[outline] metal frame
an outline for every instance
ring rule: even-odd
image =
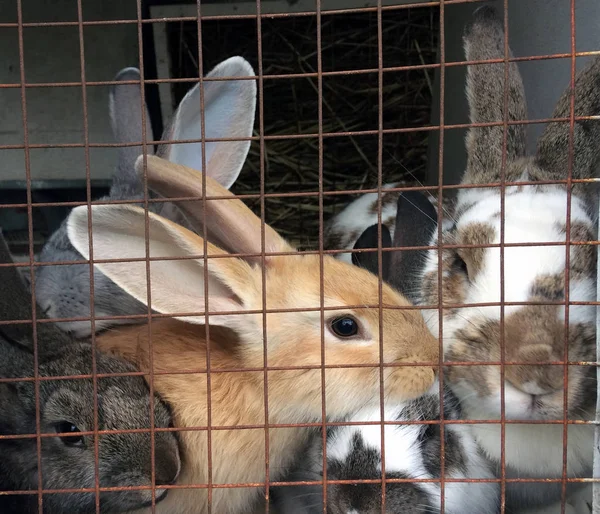
[[[158,66],[164,66],[164,61],[160,61],[160,54],[161,50],[157,50],[158,22],[163,22],[159,14],[173,16],[178,20],[197,20],[199,25],[202,19],[215,17],[225,19],[240,16],[247,16],[255,19],[260,31],[260,25],[263,17],[278,16],[288,16],[291,12],[295,15],[305,15],[316,16],[318,23],[326,13],[324,8],[327,0],[316,0],[316,10],[312,0],[302,0],[290,6],[285,12],[273,11],[269,9],[280,9],[284,4],[277,0],[270,2],[246,2],[242,4],[202,4],[202,18],[197,18],[195,5],[193,8],[194,12],[192,16],[186,16],[174,2],[168,2],[168,6],[160,2],[144,2],[137,0],[139,17],[136,21],[122,21],[136,24],[138,28],[138,35],[140,51],[140,61],[143,65],[142,75],[146,80],[146,93],[148,106],[154,105],[153,125],[160,127],[167,111],[164,105],[170,102],[163,102],[163,108],[156,110],[158,98],[158,89],[162,88],[163,92],[168,90],[169,84],[169,79],[158,79]],[[10,148],[22,149],[26,156],[26,181],[27,199],[26,203],[0,205],[3,208],[19,206],[27,209],[30,217],[33,206],[32,201],[32,190],[35,184],[31,181],[28,156],[30,148],[45,145],[30,145],[28,140],[27,123],[27,85],[25,79],[25,66],[22,47],[24,27],[38,26],[44,24],[24,23],[20,15],[18,24],[0,24],[0,29],[4,26],[16,27],[19,31],[20,51],[21,83],[5,85],[1,87],[18,87],[21,92],[23,109],[24,139],[23,145],[14,145]],[[496,125],[504,128],[506,150],[506,135],[509,124],[508,120],[492,124],[487,123],[451,126],[444,123],[444,91],[442,87],[440,102],[440,121],[439,125],[423,128],[423,130],[436,130],[440,132],[440,140],[438,180],[439,186],[427,188],[423,186],[411,188],[397,188],[398,192],[409,189],[418,190],[430,190],[437,191],[441,207],[442,192],[449,189],[470,187],[474,188],[491,187],[498,187],[498,184],[479,184],[471,186],[443,186],[443,134],[446,129]],[[86,156],[86,170],[87,178],[86,185],[90,186],[90,168],[89,149],[94,146],[89,143],[87,133],[88,120],[85,99],[85,86],[90,84],[86,81],[84,61],[85,62],[83,47],[84,43],[83,30],[86,24],[98,22],[84,22],[82,16],[82,0],[77,0],[78,6],[78,21],[69,23],[78,27],[81,45],[82,76],[81,81],[70,85],[75,87],[82,86],[82,93],[84,101],[84,114],[86,135],[84,145],[76,145],[84,148]],[[370,0],[370,4],[365,5],[364,1],[352,0],[350,4],[345,3],[346,11],[358,11],[371,9],[377,12],[379,22],[378,41],[381,48],[381,17],[385,8],[405,8],[418,6],[424,4],[420,2],[399,6]],[[379,75],[379,95],[380,117],[379,125],[376,130],[364,132],[378,136],[381,147],[384,134],[391,132],[402,131],[404,129],[384,130],[381,115],[381,105],[383,77],[385,70],[380,59],[377,71]],[[441,64],[409,67],[410,68],[436,68],[440,70],[442,85],[444,81],[444,73],[447,68],[453,66],[464,66],[469,63],[464,62],[456,63],[446,63],[444,56],[444,37],[443,14],[441,18],[442,47],[440,56]],[[317,133],[309,135],[317,139],[319,143],[319,170],[322,175],[323,163],[323,139],[347,134],[331,134],[323,133],[322,126],[322,109],[319,111],[320,127]],[[254,426],[264,430],[266,448],[265,461],[266,479],[264,485],[266,491],[272,484],[269,475],[268,444],[269,430],[273,425],[267,423]],[[290,252],[289,255],[305,254],[324,255],[334,255],[340,253],[348,253],[348,250],[323,250],[323,234],[321,228],[319,249],[302,252]],[[324,386],[322,393],[323,417],[322,422],[297,424],[293,426],[325,427],[343,424],[343,422],[329,423],[326,418]],[[323,201],[326,196],[338,194],[348,194],[348,191],[340,192],[324,192],[321,184],[318,192],[303,194],[319,196],[320,208],[319,216],[322,228],[323,222]],[[29,230],[29,254],[30,262],[20,265],[25,266],[32,264],[31,269],[33,279],[33,267],[48,265],[53,263],[34,262],[33,247],[33,232],[30,223]],[[262,310],[248,311],[263,315],[265,320],[267,312],[295,312],[295,309],[267,309],[265,294],[263,290]],[[316,74],[319,86],[319,98],[322,102],[322,79],[326,74],[322,72],[320,60],[320,30],[318,31],[318,52],[319,66]],[[293,196],[289,194],[269,193],[263,193],[256,195],[244,195],[239,198],[259,198],[264,205],[265,198]],[[321,277],[321,291],[320,306],[313,309],[302,309],[303,311],[310,310],[321,313],[322,319],[325,313],[333,308],[324,306],[323,281]],[[439,2],[426,2],[430,5],[439,5],[442,14],[447,4],[458,3],[470,3],[474,0],[443,0]],[[251,139],[259,139],[261,155],[264,155],[265,142],[270,138],[264,135],[262,120],[259,129],[259,136]],[[263,75],[261,63],[259,63],[257,76],[259,88],[259,98],[262,98],[263,81],[268,78]],[[506,479],[504,462],[502,458],[502,475],[497,481],[503,484],[523,481],[527,479]],[[37,495],[39,499],[40,513],[43,502],[43,492],[55,493],[60,491],[43,491],[41,484],[38,490],[23,493]],[[377,188],[370,191],[380,194],[382,186],[381,151],[378,158],[379,183]],[[442,332],[442,310],[458,306],[442,305],[440,298],[440,303],[432,307],[440,309],[440,348]],[[542,182],[533,182],[530,184],[565,184],[569,185],[574,182],[570,177],[565,180]],[[504,248],[515,245],[503,244],[497,245],[482,244],[470,246],[479,248],[500,247],[502,256]],[[324,364],[316,366],[301,366],[302,369],[321,369],[324,384],[325,370],[332,367]],[[39,441],[44,437],[50,437],[41,433],[40,423],[37,419],[36,434],[31,434],[23,437],[35,437]],[[65,206],[84,205],[91,206],[92,202],[89,196],[86,202],[63,202],[59,204]],[[207,430],[209,437],[212,430],[232,429],[237,427],[209,427],[197,427],[197,430]],[[501,320],[504,314],[504,307],[511,305],[525,305],[522,303],[501,302],[492,304],[501,306]],[[268,366],[254,369],[254,371],[264,372],[265,390],[267,392]],[[137,318],[152,319],[166,317],[149,312]],[[383,498],[385,501],[385,483],[390,482],[397,482],[398,480],[386,479],[384,474],[382,481]],[[65,321],[64,319],[54,320],[36,320],[34,307],[32,321],[35,327],[36,321],[42,322]],[[502,62],[531,60],[536,58],[528,58],[508,59],[508,52]],[[524,124],[531,123],[538,123],[546,120],[520,120],[512,123]],[[487,364],[495,364],[499,365],[514,364],[505,360],[503,348],[501,361]],[[96,473],[96,481],[95,488],[90,491],[96,493],[101,490],[98,473]],[[170,201],[185,200],[207,200],[201,197],[195,198],[171,198]],[[573,130],[575,118],[572,112],[570,117],[562,120],[570,123]],[[97,437],[100,433],[96,420],[94,429],[89,433]],[[261,182],[264,182],[264,159],[261,159]],[[516,244],[516,246],[541,246],[545,243]],[[154,391],[153,376],[151,372],[149,381],[151,393]],[[223,370],[199,370],[206,373],[210,377],[210,373],[219,373]],[[574,44],[570,55],[574,64],[576,52]],[[242,487],[248,484],[228,484],[222,487]],[[261,253],[256,255],[264,259],[267,254],[263,245]],[[209,465],[209,479],[208,488],[221,487],[211,483]],[[265,416],[268,420],[268,398],[265,402]],[[57,87],[65,84],[46,84],[42,87]],[[144,202],[146,206],[154,201],[161,201],[146,198]],[[406,307],[412,309],[420,309],[429,308],[433,306],[422,306],[418,307]],[[442,419],[440,423],[442,427],[447,423],[456,422]],[[583,120],[596,120],[590,116],[576,118]],[[143,146],[157,142],[144,139]],[[503,191],[507,184],[502,178],[500,186]],[[575,75],[575,67],[573,64],[571,77],[573,83]],[[503,414],[501,424],[510,424],[511,420],[505,420]],[[40,410],[39,397],[36,397],[36,409]],[[21,379],[0,379],[4,382],[17,381]],[[567,479],[563,478],[558,480],[566,487]],[[569,482],[584,481],[587,479],[568,479]],[[567,242],[564,246],[568,253],[571,242]],[[439,368],[443,370],[443,360],[440,356]],[[261,220],[263,231],[265,226],[264,213]],[[95,384],[97,379],[95,371],[91,376]],[[154,259],[148,257],[143,259],[147,264]],[[439,289],[442,290],[442,278],[440,272]],[[472,420],[462,420],[457,423],[472,423]],[[64,262],[63,264],[81,263],[85,261]],[[380,367],[383,378],[383,367],[389,366],[381,363]],[[567,421],[560,420],[556,423],[567,425]],[[381,303],[371,307],[382,309]],[[543,56],[538,58],[553,58],[557,56]],[[266,341],[266,322],[263,337]],[[94,327],[95,319],[92,315],[91,323]],[[442,487],[445,481],[443,476],[440,480]],[[351,192],[363,193],[368,191],[360,190]],[[43,206],[58,205],[55,203],[48,203]],[[571,26],[574,31],[574,22],[572,17]],[[322,333],[321,342],[324,346],[324,337]],[[504,240],[503,228],[500,240]],[[100,146],[123,146],[117,144]],[[547,424],[547,421],[540,421],[539,424]],[[53,379],[62,379],[66,377],[53,377]],[[91,217],[88,225],[91,231]],[[146,229],[148,230],[148,219],[146,219]],[[183,316],[191,313],[186,312],[179,315]],[[314,484],[322,484],[323,482],[315,481]],[[264,350],[266,364],[266,344]],[[6,324],[8,321],[1,321],[0,324]],[[156,64],[158,54],[160,63]],[[37,383],[42,379],[35,377]],[[9,147],[0,145],[0,149]],[[93,202],[97,203],[114,203],[112,202]],[[558,243],[546,243],[554,246]],[[600,343],[598,356],[600,360]],[[96,509],[99,513],[99,502]],[[106,21],[105,24],[116,23]],[[520,182],[523,186],[528,182]],[[170,318],[178,314],[170,314]],[[267,503],[266,508],[268,513],[269,507]],[[416,129],[406,129],[411,132]],[[488,303],[483,305],[488,306],[493,305]],[[210,417],[210,402],[209,404],[209,419]],[[153,490],[153,498],[155,491],[155,484]],[[151,434],[156,430],[150,429]],[[472,307],[477,304],[468,304]],[[290,367],[291,370],[299,367]],[[364,482],[358,479],[357,483]],[[442,216],[440,208],[440,221]],[[469,363],[475,365],[482,363]],[[41,478],[41,465],[39,471]],[[302,136],[307,138],[307,133]],[[574,12],[574,0],[572,2]],[[161,133],[160,129],[155,133]],[[288,255],[282,253],[276,255]],[[239,254],[236,256],[248,256]],[[8,436],[0,436],[1,439]],[[530,423],[536,424],[534,420]],[[208,333],[208,323],[206,329]],[[324,497],[326,499],[326,491]]]

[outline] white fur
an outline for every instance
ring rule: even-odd
[[[421,458],[418,452],[418,443],[419,425],[384,425],[384,435],[386,451],[385,467],[386,471],[400,471],[418,475],[425,472]],[[372,448],[380,449],[382,445],[381,440],[381,425],[370,425],[360,426],[355,425],[340,428],[335,434],[327,446],[327,456],[337,460],[344,460],[348,457],[351,450],[351,442],[354,434],[359,431],[366,445]],[[372,409],[357,413],[350,421],[354,422],[381,422],[380,409]],[[385,409],[385,421],[392,421],[395,417],[397,410]]]
[[[400,472],[415,479],[436,479],[427,470],[418,439],[420,431],[419,425],[395,425],[389,424],[384,427],[385,451],[385,472]],[[476,514],[496,512],[499,493],[499,485],[492,483],[445,482],[445,513],[450,514]],[[467,464],[467,474],[446,469],[444,477],[452,479],[492,479],[493,475],[486,461],[478,452],[476,443],[468,426],[447,424],[444,429],[453,432],[457,437]],[[352,449],[351,443],[354,434],[359,433],[367,446],[381,453],[381,427],[377,425],[355,425],[340,428],[327,444],[327,458],[344,461],[349,456]],[[441,501],[440,497],[441,491],[439,483],[414,483],[431,498],[434,505],[440,505]],[[351,418],[350,422],[380,422],[380,409],[361,411]],[[394,420],[406,404],[398,409],[387,408],[384,414],[386,421]],[[399,415],[401,420],[410,421],[406,416]]]
[[[545,192],[536,192],[526,187],[524,191],[505,195],[504,226],[504,244],[535,243],[563,243],[553,246],[504,247],[504,302],[526,302],[533,281],[540,275],[564,272],[566,260],[565,235],[560,229],[566,222],[567,193],[561,189]],[[484,265],[468,289],[464,304],[501,303],[501,248],[489,248],[485,250]],[[458,220],[456,226],[460,229],[477,222],[488,224],[495,229],[495,237],[491,244],[501,244],[501,239],[500,200],[500,194],[487,191],[484,197],[473,205]],[[453,334],[467,324],[471,319],[484,316],[489,319],[500,319],[501,308],[497,306],[460,308],[460,316],[444,321],[445,351],[451,347]],[[570,278],[571,301],[594,301],[595,285],[592,279],[579,280]],[[571,220],[591,225],[592,221],[580,199],[571,196]],[[590,321],[595,314],[593,306],[570,306],[569,313],[572,321]],[[424,273],[429,273],[438,269],[437,251],[430,251]],[[437,335],[439,318],[436,311],[428,311],[427,320],[433,333]],[[503,315],[507,316],[518,310],[520,306],[505,306]],[[469,191],[469,201],[474,193]],[[433,240],[432,245],[438,244]]]
[[[558,242],[563,246],[504,247],[504,301],[509,302],[526,302],[533,282],[539,275],[564,273],[566,263],[565,234],[560,230],[567,220],[567,192],[560,188],[536,191],[530,187],[507,191],[505,198],[504,243]],[[563,425],[540,425],[506,424],[505,462],[521,476],[558,478],[562,475],[563,459]],[[459,204],[468,206],[456,223],[459,229],[477,221],[492,225],[496,232],[493,244],[500,244],[500,195],[498,191],[485,190],[469,190],[460,196]],[[501,302],[500,248],[490,248],[485,251],[484,266],[468,287],[465,304]],[[581,425],[569,425],[568,432],[567,471],[569,476],[580,476],[590,469],[593,443],[593,427]],[[453,389],[461,401],[465,419],[500,419],[500,383],[495,389],[491,397],[481,399],[471,384],[463,383],[453,384]],[[468,307],[460,309],[460,315],[444,317],[443,332],[445,354],[453,346],[455,333],[474,320],[484,318],[495,320],[500,319],[500,307]],[[544,419],[543,415],[531,410],[531,397],[505,382],[505,419]],[[482,424],[472,427],[477,440],[488,456],[498,462],[501,456],[500,425]],[[595,301],[595,284],[592,278],[580,279],[570,278],[570,301]],[[569,322],[585,322],[593,325],[595,321],[595,306],[569,306]],[[594,226],[581,199],[571,196],[571,221]],[[439,318],[437,311],[427,311],[425,317],[432,332],[438,334]],[[438,251],[430,251],[425,273],[438,269]],[[520,306],[505,306],[504,312],[507,316],[518,310]],[[564,319],[564,311],[558,319]]]
[[[360,236],[367,228],[378,223],[378,217],[377,212],[372,212],[372,206],[377,203],[378,193],[367,193],[354,200],[328,222],[326,230],[326,239],[328,233],[335,234],[341,237],[340,248],[332,249],[352,249]],[[395,221],[397,204],[393,202],[383,206],[381,213],[381,223],[392,220],[392,223],[387,225],[392,239],[394,238],[395,228]],[[352,264],[352,253],[347,253],[336,254],[336,258]],[[382,197],[386,194],[386,190],[401,187],[401,183],[382,185]],[[443,229],[449,229],[453,224],[451,220],[444,216]]]
[[[342,248],[351,249],[362,232],[370,226],[378,223],[378,217],[377,212],[371,212],[372,205],[378,201],[378,193],[366,193],[352,202],[330,221],[327,230],[333,232],[346,236],[357,234],[359,235],[351,239],[348,237],[342,242]],[[395,202],[386,206],[382,209],[381,216],[382,222],[392,217],[395,217],[397,207]],[[345,262],[352,263],[351,253],[338,254],[336,257]],[[391,184],[382,185],[382,197],[385,193],[385,189],[398,188],[401,184]],[[393,225],[389,227],[391,237],[393,238],[395,228]]]

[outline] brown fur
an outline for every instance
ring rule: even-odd
[[[505,63],[468,65],[467,74],[467,91],[471,123],[486,123],[525,120],[527,116],[523,84],[515,63],[509,63],[508,81],[505,85]],[[504,140],[504,126],[499,126],[471,128],[468,133],[466,143],[468,154],[467,170],[463,182],[471,184],[478,184],[499,181],[499,173],[502,169],[503,153],[506,150],[506,162],[511,162],[525,154],[525,129],[523,125],[508,125],[507,130],[507,140],[506,149],[497,142]],[[501,27],[494,23],[480,23],[472,23],[467,29],[465,39],[465,50],[468,61],[484,61],[505,57],[504,40]],[[493,101],[497,99],[504,99],[505,86],[508,90],[507,113],[504,108],[504,101]],[[479,44],[471,44],[475,39]]]
[[[574,93],[570,86],[562,95],[552,116],[554,118],[569,118],[571,113],[571,100],[573,92],[575,96],[574,116],[590,116],[597,115],[600,109],[600,59],[594,58],[586,68],[577,75]],[[569,148],[570,130],[570,122],[556,122],[549,124],[538,142],[537,153],[537,162],[546,172],[548,177],[554,180],[565,180],[569,167],[569,152],[563,150]],[[600,157],[600,122],[596,120],[583,120],[574,122],[572,178],[587,178],[594,175],[594,170]]]
[[[542,275],[537,277],[533,282],[530,293],[532,300],[549,301],[559,301],[564,300],[565,280],[564,274],[557,274],[555,275]]]
[[[154,389],[172,406],[176,425],[183,428],[206,427],[208,420],[205,327],[172,320],[158,320],[151,324],[153,368],[155,372],[196,372],[191,374],[154,375]],[[379,309],[364,307],[352,311],[363,324],[367,342],[331,340],[326,327],[325,346],[325,364],[330,365],[372,364],[365,368],[330,368],[325,371],[325,397],[328,419],[340,419],[364,405],[379,403]],[[321,366],[321,344],[319,312],[267,313],[267,360],[270,367],[299,366]],[[438,344],[423,323],[419,311],[396,309],[409,304],[389,287],[383,286],[383,358],[386,363],[436,361]],[[265,420],[263,371],[211,373],[211,426],[262,425]],[[260,483],[265,481],[265,429],[211,430],[213,483]],[[269,423],[320,422],[322,409],[321,369],[288,371],[274,370],[268,372]],[[318,256],[274,257],[267,273],[267,308],[318,307]],[[325,299],[337,305],[378,305],[377,282],[369,273],[331,258],[324,258]],[[248,334],[257,333],[257,340],[252,342],[243,337],[231,346],[232,332],[218,327],[210,327],[211,369],[261,368],[263,364],[262,334],[254,325],[255,316],[248,316]],[[98,347],[127,358],[145,371],[149,371],[148,326],[135,326],[98,336]],[[420,395],[431,385],[434,375],[431,367],[384,367],[385,398],[391,402]],[[184,462],[180,484],[207,484],[207,429],[180,432]],[[271,480],[277,480],[309,433],[306,429],[270,429],[269,434]],[[206,489],[174,490],[157,508],[157,512],[205,513],[207,507]],[[237,512],[258,498],[260,488],[213,489],[212,498],[213,512]],[[325,311],[326,322],[335,314]],[[316,323],[309,322],[314,314]]]
[[[383,211],[384,208],[397,202],[397,201],[401,192],[395,191],[392,192],[382,193],[381,198],[381,210]],[[377,199],[371,204],[368,212],[372,215],[376,215],[380,209],[379,203]],[[403,185],[404,184],[397,184],[396,187]]]
[[[551,397],[562,397],[564,382],[564,365],[550,364],[530,365],[539,362],[564,362],[565,335],[564,322],[560,321],[557,312],[565,307],[546,305],[528,305],[507,316],[504,321],[504,340],[505,362],[525,363],[505,365],[505,379],[517,388],[526,391],[531,384],[548,395],[546,408],[551,409]],[[459,361],[476,362],[492,361],[501,362],[501,328],[498,321],[473,319],[471,323],[457,332],[453,342],[449,347],[445,358],[446,362]],[[470,383],[483,401],[499,389],[500,366],[459,366],[449,365],[445,374],[450,384],[464,380]],[[595,343],[593,327],[574,324],[569,326],[568,341],[568,360],[575,361],[588,358]],[[582,378],[588,375],[592,368],[581,366],[569,366],[569,415],[581,412],[582,405],[588,403],[589,395],[583,395]],[[562,401],[558,400],[556,410],[549,417],[562,417]]]
[[[582,277],[591,276],[595,273],[596,265],[596,249],[595,245],[589,244],[583,245],[575,245],[571,246],[571,255],[570,260],[571,272],[571,276],[577,278]],[[593,233],[590,226],[579,222],[572,222],[570,230],[570,240],[573,242],[579,242],[588,243],[594,241],[596,238]],[[561,231],[566,234],[566,227],[562,226]]]
[[[426,273],[423,278],[422,288],[423,298],[421,303],[428,306],[437,307],[440,301],[444,304],[455,304],[457,305],[465,303],[465,294],[467,287],[467,278],[464,273],[457,272],[457,269],[460,265],[455,252],[448,250],[442,250],[442,294],[440,300],[439,293],[439,287],[438,274],[437,270]],[[453,309],[444,310],[444,315],[452,316],[457,310]]]
[[[136,326],[98,336],[99,347],[129,359],[145,371],[168,373],[153,376],[154,390],[170,403],[178,428],[200,428],[181,432],[183,463],[179,485],[228,484],[265,483],[265,414],[268,399],[268,423],[305,423],[321,421],[324,397],[327,419],[342,419],[358,409],[379,404],[382,375],[385,401],[393,403],[422,395],[433,385],[439,347],[418,310],[411,309],[408,301],[385,284],[381,290],[377,276],[328,256],[294,254],[293,248],[268,225],[264,225],[242,202],[207,176],[204,191],[200,172],[148,156],[147,176],[153,189],[164,196],[227,196],[200,206],[189,201],[180,208],[196,225],[205,221],[208,234],[235,253],[260,253],[263,245],[266,252],[291,254],[238,258],[180,226],[138,208],[125,206],[93,206],[94,255],[99,259],[121,259],[148,253],[153,257],[191,257],[187,259],[153,261],[150,265],[152,309],[163,314],[195,313],[179,321],[163,320],[152,322],[150,341],[148,327]],[[309,433],[305,428],[268,428],[270,480],[280,478]],[[146,262],[96,263],[100,270],[138,300],[148,303]],[[156,511],[172,514],[202,514],[208,510],[208,492],[203,488],[172,490]],[[212,512],[231,514],[250,509],[258,497],[260,487],[212,489]],[[78,208],[70,215],[70,236],[77,249],[89,258],[87,209]],[[360,329],[353,337],[340,337],[330,328],[333,321],[341,316],[353,316]],[[264,359],[269,367],[314,366],[307,370],[269,369],[265,389]],[[212,474],[208,473],[209,441],[206,425],[232,428],[210,431]],[[246,369],[240,372],[212,372],[209,389],[206,371],[208,352],[211,370]],[[205,340],[204,311],[208,299],[210,342]],[[149,226],[150,241],[146,241],[145,224]],[[211,260],[200,259],[206,250]],[[322,304],[332,310],[318,311]],[[260,428],[238,428],[250,424]],[[320,369],[323,362],[332,368]]]
[[[468,224],[457,231],[458,244],[471,245],[488,245],[493,243],[495,235],[495,228],[489,224],[477,222]],[[484,262],[484,258],[486,251],[486,247],[474,247],[472,248],[461,248],[457,250],[457,254],[461,257],[466,264],[470,280],[474,280],[483,268]]]

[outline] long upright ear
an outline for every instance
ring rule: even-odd
[[[252,136],[256,105],[256,80],[240,80],[204,81],[204,115],[205,139],[240,138],[248,138]],[[228,190],[237,178],[250,148],[250,140],[241,141],[206,142],[204,146],[206,153],[206,174],[216,180]],[[200,83],[189,91],[178,106],[171,125],[164,133],[163,141],[200,140],[202,136],[202,116]],[[159,148],[158,155],[172,162],[203,170],[204,164],[201,141],[177,144],[164,144]],[[223,61],[204,78],[209,79],[247,77],[256,75],[253,69],[245,59],[236,56]]]
[[[430,245],[434,233],[437,227],[437,215],[436,210],[424,194],[414,191],[408,191],[402,193],[398,199],[396,221],[393,244],[393,248],[420,247],[425,247]],[[389,284],[413,301],[418,300],[419,283],[427,255],[427,250],[400,250],[392,252],[391,258]]]
[[[243,260],[226,256],[225,252],[207,242],[208,257],[221,256],[221,258],[208,258],[206,269],[204,259],[204,242],[202,238],[182,227],[153,213],[148,213],[149,223],[149,258],[169,258],[177,260],[157,260],[149,262],[151,294],[151,308],[160,313],[170,314],[193,313],[198,315],[178,317],[186,322],[204,324],[206,318],[198,313],[205,313],[205,280],[208,279],[208,307],[211,312],[244,311],[244,303],[253,293],[252,268]],[[138,207],[124,205],[92,206],[92,236],[94,259],[146,259],[145,211]],[[128,293],[141,302],[148,306],[146,260],[109,263],[95,263],[96,267]],[[68,219],[67,230],[70,242],[85,258],[89,259],[88,211],[86,206],[74,208]],[[218,316],[211,316],[211,323],[219,325],[232,326],[231,316]]]
[[[31,294],[26,288],[15,266],[1,266],[0,271],[0,321],[21,321],[32,320],[32,301]],[[33,350],[32,323],[16,323],[0,325],[0,333],[12,341],[31,351]],[[69,340],[67,335],[52,324],[46,323],[37,325],[38,341],[43,340],[44,344],[38,347],[45,350],[56,345],[60,345]],[[0,264],[12,264],[13,260],[8,247],[0,230]],[[46,318],[38,308],[36,312],[36,319]]]
[[[363,253],[352,253],[352,261],[354,265],[365,269],[376,275],[379,275],[379,265],[378,252],[367,252]],[[354,249],[378,249],[378,224],[370,226],[363,232],[354,245]],[[389,280],[390,256],[390,252],[382,252],[382,280],[386,282]],[[381,248],[390,248],[392,243],[390,232],[386,225],[381,225]]]
[[[112,87],[109,96],[109,111],[113,134],[117,143],[127,143],[142,142],[144,134],[142,128],[145,124],[145,136],[147,141],[153,141],[150,117],[145,105],[142,108],[141,83],[135,84],[117,84]],[[139,146],[127,146],[119,148],[117,169],[113,177],[113,183],[111,189],[111,196],[122,198],[131,198],[143,192],[141,180],[135,171],[135,161],[143,153],[143,146]],[[114,80],[120,82],[141,80],[140,73],[137,68],[125,68],[118,73]],[[146,146],[147,153],[153,153],[151,144]]]
[[[523,84],[515,62],[510,62],[508,73],[508,84],[505,80],[505,63],[468,65],[466,89],[469,107],[471,123],[486,123],[503,122],[506,114],[508,121],[526,120],[527,112]],[[497,125],[486,127],[474,127],[469,129],[466,140],[468,158],[466,173],[462,181],[466,184],[479,184],[499,181],[501,174],[504,133],[504,127]],[[495,59],[504,59],[504,33],[503,28],[493,8],[481,7],[475,12],[473,21],[467,26],[463,39],[467,61],[483,61]],[[525,129],[523,125],[508,125],[506,155],[508,163],[525,154]],[[508,87],[507,114],[505,110],[505,87]]]
[[[206,197],[222,197],[219,199],[207,200],[205,210],[202,202],[188,201],[178,201],[177,205],[190,221],[199,234],[203,234],[205,221],[208,239],[230,253],[258,254],[262,253],[261,240],[261,220],[240,200],[211,177],[206,176]],[[155,156],[150,156],[146,159],[148,184],[150,188],[166,198],[203,197],[203,178],[201,172],[181,165],[175,164]],[[273,229],[265,223],[264,228],[265,253],[290,252],[295,250]],[[140,157],[137,162],[138,173],[143,174],[144,160]],[[261,257],[250,257],[246,260],[261,264]]]
[[[536,161],[542,170],[548,174],[544,179],[555,180],[564,180],[568,173],[569,139],[570,125],[568,121],[564,122],[549,123],[538,142]],[[600,161],[600,120],[581,120],[574,123],[573,140],[573,160],[572,177],[578,179],[594,177],[595,168]],[[575,83],[575,93],[574,116],[600,116],[600,58],[596,57],[577,75]],[[572,91],[569,87],[561,97],[553,114],[553,118],[569,118]]]

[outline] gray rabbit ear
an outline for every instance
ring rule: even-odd
[[[352,253],[352,261],[354,265],[363,268],[376,275],[379,275],[379,267],[378,252],[366,252],[362,253]],[[378,248],[378,225],[376,224],[366,228],[354,245],[354,249],[361,249]],[[382,280],[387,282],[389,277],[390,259],[389,252],[382,252]],[[381,248],[390,248],[391,244],[391,237],[389,229],[385,225],[381,225]]]
[[[209,140],[247,138],[252,137],[256,107],[256,81],[248,78],[256,75],[252,67],[243,57],[235,56],[220,63],[206,75],[203,85],[203,107],[201,103],[201,94],[200,83],[193,87],[182,100],[175,113],[171,124],[161,138],[165,141],[174,141],[197,140],[188,142],[161,145],[157,153],[169,161],[203,171],[227,189],[231,187],[236,180],[246,159],[250,146],[250,140],[232,141],[208,141],[201,143],[204,118],[204,137]],[[230,80],[214,80],[226,78]]]
[[[2,287],[0,293],[0,321],[20,321],[32,319],[31,296],[15,266],[1,266],[0,271],[0,283]],[[13,324],[0,325],[0,333],[10,341],[19,345],[29,351],[33,351],[32,323],[17,323]],[[48,350],[56,345],[61,345],[68,341],[68,336],[51,323],[37,324],[38,341],[44,340],[44,351]],[[1,231],[0,232],[0,264],[13,264],[13,259]],[[36,318],[45,318],[38,308],[36,314]],[[42,344],[37,347],[42,349]]]
[[[437,212],[429,200],[424,194],[414,191],[407,191],[400,194],[397,205],[396,223],[392,248],[423,247],[430,245],[437,226]],[[414,302],[418,300],[419,282],[426,259],[428,250],[392,250],[389,283],[398,291]]]
[[[466,87],[471,123],[486,123],[503,122],[505,117],[505,63],[468,65]],[[466,140],[468,159],[463,183],[478,184],[496,182],[500,180],[504,147],[504,126],[469,128]],[[475,11],[472,22],[466,27],[463,41],[467,61],[482,61],[505,58],[503,26],[497,16],[495,10],[489,7],[481,7]],[[508,73],[508,84],[507,115],[508,121],[526,120],[527,111],[523,84],[515,62],[510,62]],[[508,125],[506,152],[507,164],[525,155],[525,127],[521,125]]]
[[[146,141],[153,141],[153,136],[150,117],[146,107],[142,107],[141,83],[135,84],[119,84],[112,86],[109,96],[109,110],[112,129],[116,143],[128,143],[143,142],[143,128],[145,125],[145,135]],[[125,199],[133,197],[142,193],[142,184],[135,170],[136,159],[143,153],[143,146],[128,146],[119,148],[117,169],[113,177],[113,184],[111,190],[111,196]],[[115,76],[114,81],[124,82],[129,81],[141,81],[139,69],[130,67],[122,70]],[[153,154],[152,145],[146,145],[147,154]]]
[[[547,180],[563,180],[567,178],[568,171],[570,123],[564,122],[549,123],[538,142],[536,162],[546,176],[541,178]],[[600,161],[600,122],[596,120],[581,120],[574,123],[573,140],[573,160],[572,177],[578,179],[594,177],[596,167]],[[575,82],[575,93],[574,116],[600,116],[600,58],[597,57],[577,75]],[[569,118],[572,91],[569,87],[561,97],[553,114],[552,118]]]

